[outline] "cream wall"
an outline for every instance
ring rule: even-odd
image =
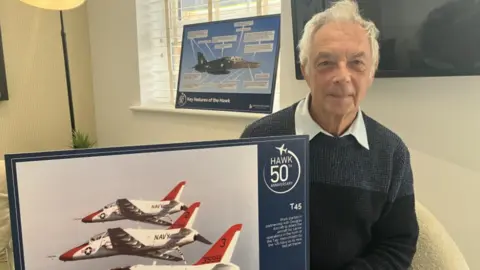
[[[70,147],[70,126],[61,40],[60,35],[60,21],[58,12],[46,11],[28,6],[17,0],[0,0],[0,25],[2,29],[3,43],[10,100],[5,102],[0,102],[0,156],[6,153],[14,152],[35,151],[58,149]],[[65,12],[65,22],[68,41],[77,126],[81,130],[96,135],[90,63],[89,38],[86,11],[86,6],[71,12]]]
[[[140,112],[134,112],[128,108],[138,103],[140,98],[138,68],[136,51],[137,41],[136,34],[135,1],[101,0],[103,1],[87,1],[92,60],[92,72],[93,79],[98,141],[100,145],[108,146],[130,144],[159,143],[230,138],[239,136],[244,126],[251,122],[251,119],[239,118],[216,118],[208,116],[196,116],[165,112],[160,113]]]
[[[480,259],[474,250],[480,248],[479,237],[480,217],[473,211],[480,202],[480,197],[476,194],[480,187],[480,156],[476,155],[480,148],[480,142],[475,136],[480,130],[480,107],[474,105],[480,98],[480,77],[450,78],[377,79],[363,107],[368,113],[401,135],[411,149],[416,181],[417,196],[443,222],[467,257],[472,269],[480,269]],[[238,137],[244,126],[253,119],[189,115],[167,112],[134,112],[128,108],[139,101],[139,90],[135,27],[135,2],[131,1],[102,0],[88,2],[88,13],[89,19],[98,142],[104,146],[224,139]],[[282,58],[281,81],[282,88],[281,103],[285,106],[304,96],[308,90],[303,81],[296,81],[294,76],[292,34],[289,1],[285,1],[282,13]]]

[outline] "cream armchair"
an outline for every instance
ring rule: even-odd
[[[454,241],[444,227],[426,207],[417,201],[416,206],[419,224],[420,232],[417,248],[417,252],[411,268],[413,270],[470,270],[463,255]]]

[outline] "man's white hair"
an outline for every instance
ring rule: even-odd
[[[375,71],[378,65],[379,57],[379,45],[377,40],[379,33],[379,31],[373,22],[362,18],[356,1],[352,0],[340,0],[327,9],[313,16],[305,25],[302,37],[299,42],[298,46],[300,63],[304,66],[306,66],[309,60],[309,55],[313,36],[322,26],[329,22],[336,21],[347,21],[357,23],[363,27],[366,31],[370,42],[374,67],[373,71]]]

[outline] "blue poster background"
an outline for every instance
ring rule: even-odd
[[[271,113],[274,98],[280,36],[280,15],[261,16],[188,25],[184,26],[177,92],[176,108],[231,111],[261,113]]]
[[[301,140],[287,140],[281,141],[264,142],[258,145],[259,208],[260,244],[260,269],[309,269],[308,260],[308,195],[308,149],[308,143]]]
[[[14,154],[5,155],[5,162],[7,175],[14,254],[15,270],[25,270],[25,256],[32,256],[24,253],[23,247],[25,243],[22,234],[22,215],[19,197],[18,182],[17,167],[21,163],[33,164],[37,161],[72,160],[75,164],[75,158],[85,158],[112,157],[130,154],[147,154],[193,150],[200,150],[225,147],[230,148],[246,146],[255,146],[257,155],[252,157],[258,165],[258,209],[251,210],[258,213],[258,218],[259,270],[275,269],[280,270],[309,270],[308,213],[308,136],[279,136],[281,137],[258,138],[201,142],[103,148],[80,149],[64,151]],[[54,213],[42,212],[43,217],[61,225],[61,220],[52,220],[60,217]],[[55,194],[63,190],[53,189],[51,194],[34,194],[45,199],[55,200]],[[235,209],[215,210],[209,209],[199,215],[206,215],[212,211],[227,211],[235,214]],[[38,199],[23,196],[23,202],[39,203]],[[53,240],[48,245],[55,245],[56,238],[62,238],[62,235],[46,235]],[[242,269],[242,261],[231,261],[237,265]],[[214,187],[206,187],[214,195]],[[252,236],[243,234],[239,237],[247,238]],[[155,176],[160,181],[164,181],[161,176]],[[163,269],[162,264],[158,264],[158,270]],[[238,161],[245,160],[245,157],[238,157]],[[243,249],[242,252],[247,252],[251,249]],[[141,185],[138,179],[131,179],[135,181]],[[243,203],[235,206],[242,208]],[[85,199],[89,201],[87,193]],[[68,179],[61,179],[68,182]]]

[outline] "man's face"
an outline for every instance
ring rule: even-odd
[[[330,115],[338,117],[342,117],[350,113],[355,112],[358,107],[360,102],[364,97],[373,80],[374,68],[369,40],[366,31],[360,26],[356,24],[346,22],[344,23],[329,23],[320,28],[315,34],[312,39],[311,49],[307,66],[302,67],[305,79],[311,90],[312,102],[312,107]]]

